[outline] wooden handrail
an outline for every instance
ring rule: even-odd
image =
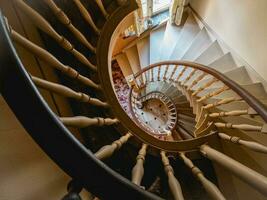
[[[237,94],[251,107],[263,118],[266,123],[267,121],[267,108],[260,101],[239,85],[223,74],[214,69],[204,65],[192,62],[186,61],[165,61],[157,63],[156,63],[144,68],[134,75],[135,78],[138,78],[141,74],[145,73],[145,72],[162,65],[175,65],[184,66],[184,68],[190,67],[191,68],[197,69],[206,73],[212,76],[219,81],[225,84],[226,86]]]

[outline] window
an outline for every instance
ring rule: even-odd
[[[169,6],[171,2],[171,0],[153,0],[153,12],[154,14],[162,11],[166,9],[168,9]]]

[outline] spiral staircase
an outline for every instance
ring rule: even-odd
[[[127,46],[117,55],[111,55],[115,44],[117,28],[127,15],[138,8],[135,0],[121,1],[102,0],[88,1],[75,0],[71,1],[58,0],[30,1],[14,0],[16,5],[39,30],[46,48],[41,47],[20,34],[8,23],[8,19],[1,15],[0,54],[1,65],[0,70],[0,91],[8,104],[27,131],[52,160],[74,179],[68,186],[68,193],[64,199],[79,199],[79,192],[83,187],[98,199],[231,199],[231,194],[225,187],[225,181],[230,185],[229,176],[233,175],[247,184],[254,191],[258,191],[262,200],[267,194],[267,179],[262,162],[267,151],[265,133],[267,133],[267,95],[262,83],[252,80],[245,67],[236,64],[231,52],[225,52],[217,40],[211,37],[205,26],[200,26],[196,17],[190,9],[186,11],[181,26],[173,26],[167,21],[142,34]],[[54,69],[59,78],[59,82],[52,82],[33,75],[26,71],[15,48],[14,43],[29,52],[49,67]],[[68,99],[75,116],[59,116],[54,113],[38,90],[45,90]],[[128,88],[126,107],[120,102],[121,94],[116,93],[115,82],[112,78],[112,56],[123,72],[124,86]],[[79,129],[82,140],[70,131],[73,127]]]

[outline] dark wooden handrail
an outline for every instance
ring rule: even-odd
[[[8,29],[4,17],[0,11],[0,90],[1,94],[23,126],[34,140],[51,159],[63,170],[74,179],[79,181],[83,187],[102,199],[145,199],[161,200],[163,199],[140,188],[110,168],[95,157],[93,153],[82,145],[62,123],[49,107],[34,84],[19,58],[10,38]],[[118,8],[113,14],[115,19],[120,19],[136,8],[134,4],[129,4]],[[109,23],[114,26],[113,22]]]
[[[263,118],[266,123],[267,121],[267,109],[265,105],[260,102],[257,98],[252,95],[238,84],[223,74],[216,70],[207,66],[201,64],[188,61],[163,61],[161,62],[155,63],[144,68],[134,75],[135,78],[139,77],[139,76],[147,71],[162,65],[177,65],[189,67],[196,69],[197,69],[211,75],[217,79],[222,82],[241,97],[247,104],[251,107]]]

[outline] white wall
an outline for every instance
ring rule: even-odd
[[[218,34],[218,36],[252,67],[267,81],[267,9],[267,0],[195,0],[191,0],[191,5],[193,8],[210,27],[214,31]]]

